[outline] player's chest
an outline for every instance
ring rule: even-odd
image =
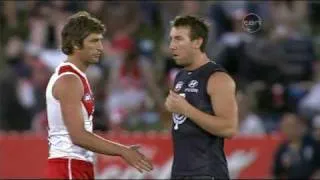
[[[173,87],[174,92],[179,93],[184,93],[190,95],[196,95],[200,93],[204,90],[204,83],[200,77],[189,76],[185,75],[185,76],[180,77],[176,79],[174,85],[174,89]]]

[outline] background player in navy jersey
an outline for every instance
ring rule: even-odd
[[[230,138],[236,134],[238,126],[238,109],[236,101],[235,92],[236,87],[234,80],[226,73],[222,67],[209,59],[205,52],[205,47],[208,37],[208,27],[204,21],[196,17],[190,16],[178,16],[172,21],[170,35],[170,49],[176,63],[184,67],[176,76],[173,90],[171,90],[166,100],[165,105],[168,111],[172,112],[173,124],[172,133],[173,137],[174,157],[171,175],[173,179],[195,178],[208,179],[229,179],[227,163],[224,151],[224,138]]]

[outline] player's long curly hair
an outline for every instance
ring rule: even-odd
[[[89,34],[93,33],[104,34],[106,30],[104,25],[101,22],[101,21],[91,16],[88,12],[84,11],[81,11],[69,17],[68,21],[63,28],[61,35],[62,37],[62,52],[67,55],[71,55],[74,51],[74,47],[76,46],[80,48],[83,46],[83,41]]]

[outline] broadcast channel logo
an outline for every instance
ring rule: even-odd
[[[252,13],[247,14],[243,19],[242,22],[242,27],[246,32],[250,33],[254,33],[260,30],[262,26],[262,18],[256,14]]]

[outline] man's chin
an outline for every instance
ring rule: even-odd
[[[184,64],[179,60],[181,59],[174,58],[175,63],[178,65],[182,66]]]
[[[100,59],[100,58],[96,59],[92,59],[88,62],[91,64],[95,64],[99,63]]]

